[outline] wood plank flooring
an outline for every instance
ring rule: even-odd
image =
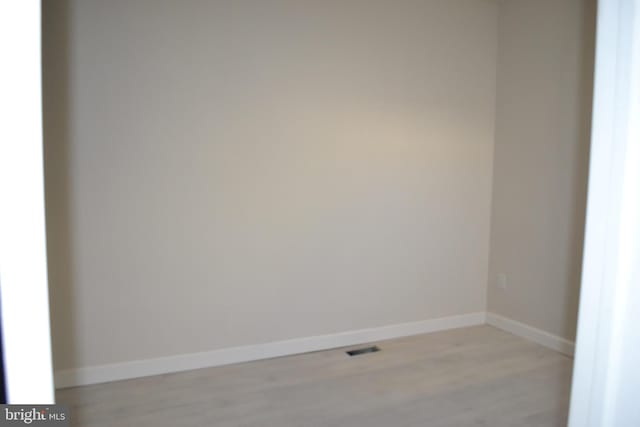
[[[568,357],[489,326],[478,326],[375,343],[382,351],[354,357],[345,354],[346,348],[255,362],[61,390],[57,394],[58,403],[70,405],[72,426],[199,427],[406,427],[525,426],[548,427],[566,425],[571,381],[572,360]]]

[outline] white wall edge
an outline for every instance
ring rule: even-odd
[[[539,344],[546,347],[564,354],[573,358],[575,347],[575,343],[561,337],[514,320],[492,313],[486,313],[486,322],[490,325]]]
[[[342,347],[371,342],[485,324],[486,317],[484,312],[472,313],[366,329],[252,345],[195,353],[82,368],[55,371],[55,384],[58,389],[76,386],[95,384],[198,369],[299,354]]]

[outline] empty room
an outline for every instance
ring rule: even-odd
[[[605,17],[594,0],[45,0],[40,9],[43,210],[46,229],[46,276],[51,349],[49,354],[56,407],[63,407],[70,426],[253,426],[257,427],[356,426],[566,426],[571,414],[574,361],[585,257],[593,172],[594,74],[596,68],[597,22]]]

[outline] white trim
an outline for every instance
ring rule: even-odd
[[[575,346],[574,342],[570,341],[558,336],[517,321],[492,313],[487,313],[486,318],[488,324],[539,344],[569,356],[573,356]]]
[[[8,404],[51,404],[54,400],[51,354],[46,253],[42,142],[41,49],[40,1],[36,0],[0,1],[0,53],[2,60],[0,71],[0,219],[0,292],[5,375]]]
[[[484,324],[486,320],[484,312],[466,314],[373,328],[260,344],[158,358],[134,361],[84,368],[55,371],[56,388],[62,388],[100,383],[225,365],[304,353],[408,336]]]
[[[640,410],[636,396],[640,383],[640,370],[637,362],[640,355],[640,343],[637,332],[640,309],[640,219],[640,192],[638,188],[640,160],[640,2],[636,0],[600,0],[598,4],[594,96],[587,212],[576,355],[574,366],[569,423],[570,427],[640,426]]]

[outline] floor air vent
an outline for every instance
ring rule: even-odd
[[[380,349],[376,346],[370,346],[372,347],[367,347],[359,349],[352,350],[345,352],[350,356],[358,356],[363,354],[372,353],[380,351]]]

